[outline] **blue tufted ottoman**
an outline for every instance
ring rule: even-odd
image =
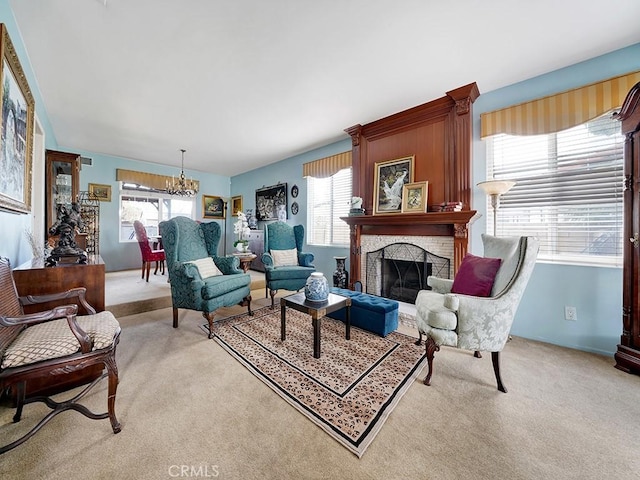
[[[350,323],[354,326],[370,331],[384,337],[389,333],[397,329],[398,325],[398,313],[399,305],[397,301],[364,293],[334,287],[329,290],[335,294],[350,297],[352,301]],[[346,321],[345,314],[345,308],[328,314],[328,316],[342,321]]]

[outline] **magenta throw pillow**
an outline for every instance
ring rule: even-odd
[[[487,297],[490,295],[495,278],[501,263],[501,259],[495,258],[478,257],[471,254],[466,254],[454,279],[451,292],[456,293],[477,296]]]

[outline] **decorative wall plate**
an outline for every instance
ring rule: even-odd
[[[293,185],[291,189],[291,195],[294,199],[295,198],[298,196],[299,190],[297,186],[298,185]]]
[[[295,215],[297,214],[299,210],[299,206],[297,202],[293,202],[291,205],[291,212],[294,216]]]

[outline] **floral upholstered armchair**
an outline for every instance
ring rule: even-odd
[[[239,304],[248,307],[248,313],[252,316],[250,287],[251,277],[239,269],[239,258],[232,256],[218,256],[217,251],[221,236],[220,226],[217,222],[199,223],[189,218],[180,216],[160,223],[160,231],[162,236],[171,287],[173,310],[173,327],[178,328],[178,309],[182,308],[200,311],[209,324],[209,338],[213,337],[213,322],[215,311],[221,307]]]
[[[478,257],[468,254],[464,258],[454,280],[428,277],[427,282],[433,290],[421,290],[416,299],[416,320],[420,336],[417,344],[421,343],[422,335],[426,335],[426,349],[429,371],[423,383],[430,385],[434,354],[442,345],[475,351],[475,357],[481,357],[480,351],[491,351],[498,390],[507,393],[500,376],[499,363],[499,353],[507,342],[516,311],[535,264],[539,245],[534,237],[496,237],[483,234],[484,257]]]
[[[312,263],[314,259],[313,254],[301,252],[304,240],[304,227],[300,225],[293,226],[281,221],[267,225],[265,235],[264,248],[265,252],[262,257],[265,269],[266,288],[271,296],[271,307],[274,308],[274,298],[277,290],[282,289],[292,291],[297,291],[304,287],[310,274],[315,271],[315,267]]]

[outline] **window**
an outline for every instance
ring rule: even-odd
[[[348,246],[350,242],[349,227],[340,217],[349,215],[351,194],[352,174],[351,167],[341,170],[329,177],[323,178],[307,177],[307,203],[308,207],[307,220],[307,243],[314,245],[337,246]]]
[[[620,132],[620,124],[609,113],[589,122],[555,133],[543,135],[519,136],[500,134],[489,137],[487,158],[488,178],[517,180],[516,186],[501,198],[497,216],[497,234],[501,236],[518,235],[534,235],[541,241],[539,259],[563,263],[620,266],[622,261],[623,207],[623,152],[624,138]],[[492,231],[493,211],[488,206],[487,231]]]
[[[135,220],[141,221],[145,226],[148,237],[159,235],[159,222],[182,215],[191,218],[195,218],[195,199],[170,196],[165,193],[151,192],[143,187],[128,188],[128,184],[124,184],[120,198],[120,217],[119,234],[120,242],[135,242],[136,240],[133,224]]]

